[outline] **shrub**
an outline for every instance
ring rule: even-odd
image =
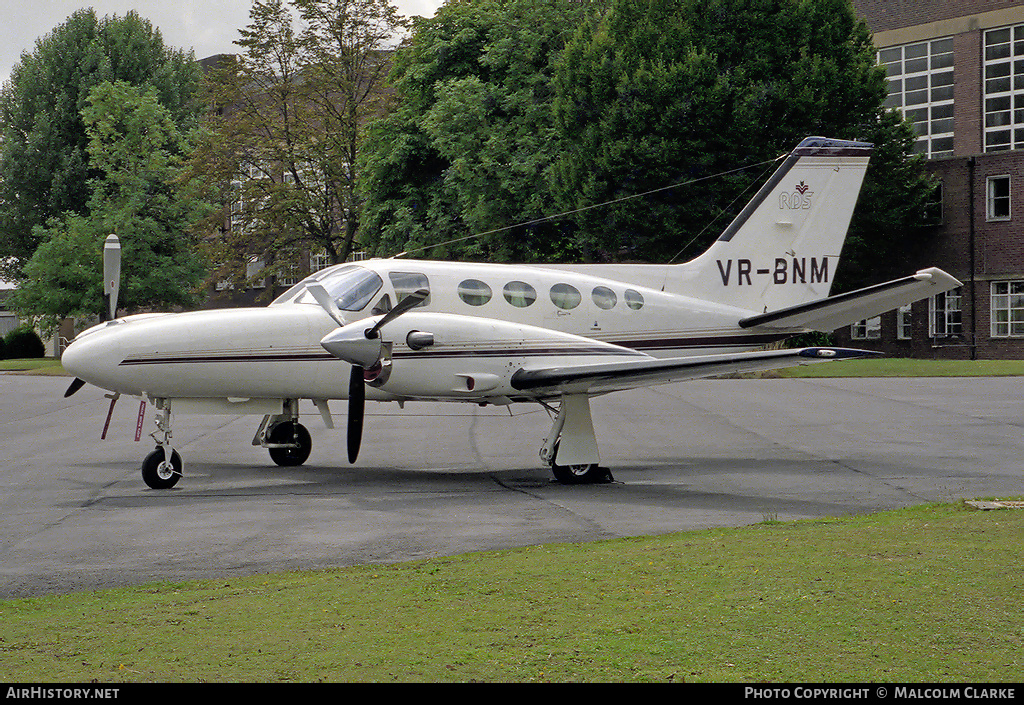
[[[33,329],[26,327],[22,327],[12,331],[5,337],[6,357],[11,359],[32,358],[40,358],[45,356],[45,347],[41,339]]]

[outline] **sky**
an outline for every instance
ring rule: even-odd
[[[122,16],[133,9],[160,30],[165,44],[175,48],[194,51],[197,59],[221,53],[234,53],[239,49],[232,42],[238,38],[238,30],[248,25],[251,0],[92,0],[0,0],[1,19],[0,25],[0,83],[8,81],[13,66],[19,62],[22,52],[33,52],[37,39],[49,33],[78,9],[92,7],[99,17],[110,15]],[[401,13],[407,15],[432,16],[443,0],[391,0]]]
[[[92,7],[99,17],[114,15],[122,16],[133,9],[160,30],[165,45],[178,49],[193,50],[197,59],[223,53],[235,53],[239,48],[232,43],[238,38],[238,30],[248,25],[251,0],[95,0],[91,2],[80,0],[0,0],[0,9],[3,19],[0,23],[0,83],[5,83],[24,52],[32,52],[38,39],[49,33],[78,9]],[[444,0],[391,0],[401,13],[408,16],[432,16]],[[11,288],[12,284],[0,280],[0,289]]]

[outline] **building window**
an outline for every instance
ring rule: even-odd
[[[988,177],[986,184],[987,220],[992,221],[1009,220],[1011,215],[1010,180],[1010,175]]]
[[[954,83],[953,38],[944,38],[919,43],[886,48],[879,52],[879,60],[886,68],[889,85],[889,93],[885,106],[899,109],[913,125],[918,137],[914,152],[931,157],[953,154],[954,113],[953,90]]]
[[[318,251],[311,252],[310,257],[310,274],[321,270],[329,266],[329,259],[325,248]]]
[[[246,267],[246,279],[251,288],[265,288],[267,283],[266,277],[257,277],[265,268],[264,258],[260,255],[253,255],[247,258]]]
[[[962,288],[957,288],[931,297],[929,301],[929,336],[933,338],[956,336],[962,335],[961,306]]]
[[[912,337],[912,306],[909,304],[900,307],[897,311],[897,339],[902,340],[910,340]]]
[[[938,226],[944,224],[943,195],[943,186],[942,182],[938,182],[930,194],[925,204],[925,210],[923,222],[926,225]]]
[[[1024,337],[1024,281],[991,282],[991,337]]]
[[[881,319],[879,315],[870,319],[861,320],[851,326],[851,338],[857,340],[872,340],[881,338]]]
[[[1024,25],[985,31],[984,86],[985,152],[990,152],[1024,148]]]

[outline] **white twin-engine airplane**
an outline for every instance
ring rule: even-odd
[[[278,465],[301,465],[311,453],[310,433],[298,422],[299,399],[311,399],[328,427],[334,427],[327,400],[347,399],[349,459],[356,461],[365,401],[450,401],[489,405],[536,402],[551,410],[554,420],[539,453],[559,481],[573,483],[611,478],[600,462],[590,410],[590,397],[621,390],[733,372],[760,370],[867,355],[867,351],[834,348],[764,349],[765,345],[807,331],[830,331],[960,285],[956,279],[933,267],[902,279],[827,298],[872,148],[870,144],[816,137],[803,140],[710,248],[689,263],[670,265],[506,265],[388,259],[332,266],[305,278],[266,307],[139,315],[108,320],[81,333],[63,354],[63,366],[76,377],[66,397],[88,382],[114,393],[137,396],[156,404],[156,449],[143,461],[142,476],[151,488],[171,488],[182,476],[182,460],[172,446],[171,412],[263,415],[253,444],[265,447]],[[116,306],[118,273],[106,273],[111,319]]]

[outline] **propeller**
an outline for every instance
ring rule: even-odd
[[[85,383],[85,381],[81,379],[76,377],[72,382],[64,394],[64,397],[67,398],[71,396],[77,392]]]
[[[101,315],[101,321],[112,320],[116,317],[120,280],[121,258],[121,246],[118,238],[115,234],[111,234],[105,239],[103,259],[104,293],[104,309]]]
[[[348,454],[350,463],[355,463],[359,451],[361,440],[365,402],[365,386],[362,367],[353,365],[351,368],[349,390],[349,402],[347,432]]]
[[[105,240],[103,254],[103,307],[100,313],[100,322],[112,320],[116,317],[120,280],[121,258],[121,249],[119,238],[114,234],[109,234]],[[64,394],[65,399],[71,396],[84,386],[85,381],[79,378],[75,378]]]
[[[364,328],[360,322],[345,325],[343,317],[332,298],[320,284],[311,284],[307,288],[317,301],[341,327],[321,339],[321,345],[334,356],[352,364],[349,387],[348,432],[348,453],[350,462],[354,463],[358,455],[362,435],[365,401],[365,370],[374,367],[379,363],[383,353],[383,342],[379,333],[383,327],[421,303],[429,296],[429,290],[421,289],[403,298],[393,309],[383,316],[371,328]]]

